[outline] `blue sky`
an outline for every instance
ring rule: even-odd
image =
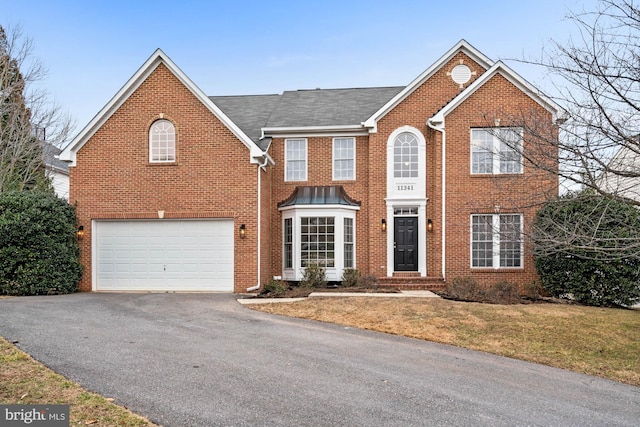
[[[44,84],[53,99],[76,120],[78,132],[100,110],[156,49],[161,48],[207,95],[228,95],[274,93],[299,89],[406,85],[462,38],[494,60],[501,59],[532,83],[544,88],[548,85],[543,71],[508,59],[539,55],[550,39],[565,41],[576,28],[565,17],[568,11],[595,10],[596,0],[466,1],[343,0],[339,1],[135,1],[42,1],[0,0],[0,25],[6,27],[18,24],[35,43],[34,54],[44,62],[49,72]]]

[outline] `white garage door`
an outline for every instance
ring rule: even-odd
[[[151,291],[233,291],[234,273],[233,220],[142,220],[138,221],[94,221],[95,273],[95,290],[102,291],[132,290]]]

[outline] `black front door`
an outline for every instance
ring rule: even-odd
[[[394,271],[418,271],[418,217],[395,217],[394,222]]]

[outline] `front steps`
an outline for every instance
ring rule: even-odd
[[[401,290],[418,290],[441,291],[445,289],[446,283],[442,277],[420,277],[419,273],[415,272],[401,273],[396,272],[392,277],[383,277],[378,279],[378,288],[395,288]]]

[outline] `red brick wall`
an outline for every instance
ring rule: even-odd
[[[300,185],[343,185],[349,195],[363,204],[356,215],[356,264],[363,274],[387,276],[386,232],[380,230],[380,220],[386,217],[386,148],[389,134],[406,124],[421,131],[426,139],[427,218],[433,219],[434,231],[421,230],[427,241],[427,276],[441,276],[442,226],[442,135],[426,127],[426,121],[458,94],[461,89],[446,73],[462,61],[480,76],[485,69],[460,52],[379,121],[377,134],[356,137],[356,181],[332,181],[332,137],[308,137],[308,180],[303,182],[285,182],[284,138],[274,138],[269,151],[276,164],[260,174],[262,227],[261,232],[260,277],[257,277],[258,207],[258,166],[249,162],[249,150],[162,65],[157,69],[105,123],[77,154],[77,166],[71,169],[71,202],[77,202],[79,222],[85,229],[81,256],[85,269],[81,290],[91,290],[91,218],[157,218],[157,210],[165,210],[165,218],[234,218],[236,231],[240,224],[247,224],[247,237],[235,239],[235,292],[244,292],[247,287],[266,283],[275,275],[282,275],[282,220],[276,204],[285,199]],[[484,177],[470,175],[470,127],[487,127],[489,119],[502,118],[521,111],[538,111],[550,122],[550,114],[498,74],[446,117],[447,147],[447,211],[446,278],[472,276],[485,285],[500,280],[509,280],[523,284],[536,277],[531,256],[528,251],[523,269],[512,271],[478,270],[470,268],[470,215],[474,213],[492,213],[496,204],[501,205],[501,212],[524,212],[525,227],[531,224],[537,204],[557,189],[557,178],[525,165],[524,175]],[[148,129],[161,115],[175,124],[177,141],[177,163],[169,165],[157,165],[148,163]],[[525,149],[535,143],[529,135],[525,135]]]
[[[269,152],[276,164],[271,171],[273,179],[272,190],[271,224],[272,260],[273,275],[282,275],[282,216],[276,204],[288,198],[297,186],[309,186],[342,185],[350,196],[361,203],[361,208],[356,214],[356,267],[367,271],[369,258],[369,239],[368,220],[369,210],[368,187],[369,153],[367,136],[356,136],[356,180],[340,180],[334,181],[332,177],[333,137],[307,137],[308,170],[307,181],[285,182],[285,138],[274,138]]]
[[[426,122],[461,91],[460,87],[446,74],[462,61],[476,74],[471,78],[470,84],[486,70],[462,53],[458,53],[425,82],[378,122],[378,132],[371,135],[369,145],[371,162],[369,179],[370,185],[370,213],[372,218],[378,218],[369,225],[371,236],[370,242],[371,250],[370,271],[379,276],[386,276],[388,272],[380,267],[387,265],[386,241],[387,235],[380,231],[380,218],[386,218],[386,154],[386,148],[389,136],[395,130],[406,125],[414,127],[422,132],[426,140],[426,178],[427,182],[426,195],[429,199],[426,209],[426,217],[433,219],[434,231],[419,230],[426,235],[427,253],[427,276],[441,276],[441,231],[442,227],[441,208],[442,147],[440,135],[427,127]],[[387,218],[388,222],[394,219]]]
[[[463,53],[459,53],[378,122],[378,132],[369,136],[357,138],[357,182],[332,182],[332,137],[308,137],[308,180],[304,182],[284,182],[284,138],[274,139],[270,153],[274,159],[272,197],[272,270],[274,275],[282,275],[282,237],[281,216],[275,205],[289,196],[297,185],[327,185],[342,184],[351,196],[362,202],[362,209],[357,215],[357,265],[363,274],[386,276],[387,254],[386,244],[387,234],[380,229],[380,220],[386,218],[387,159],[386,148],[389,135],[400,127],[408,125],[420,130],[426,138],[426,195],[429,199],[426,210],[426,217],[432,219],[435,231],[420,230],[426,235],[427,249],[427,276],[441,276],[442,270],[442,188],[442,134],[427,127],[426,121],[463,90],[446,74],[462,61],[475,73],[467,86],[486,71]],[[447,189],[446,276],[448,280],[458,277],[473,277],[484,285],[507,279],[522,285],[536,278],[529,245],[527,245],[524,268],[509,271],[488,269],[480,270],[470,268],[470,214],[475,213],[493,213],[495,204],[500,204],[502,213],[524,213],[525,228],[531,224],[538,206],[548,195],[557,192],[557,177],[526,165],[524,174],[516,176],[479,177],[470,175],[470,128],[488,126],[488,116],[493,120],[499,111],[505,126],[508,115],[534,110],[551,124],[551,116],[536,103],[501,76],[495,76],[446,118],[447,146]],[[535,143],[530,135],[525,135],[525,150]]]
[[[91,220],[101,218],[158,218],[157,210],[165,210],[164,218],[234,218],[236,234],[239,224],[246,223],[247,235],[245,239],[235,238],[235,292],[242,292],[257,283],[257,165],[249,163],[249,151],[164,65],[160,65],[106,122],[77,153],[77,165],[70,170],[70,201],[77,204],[79,224],[84,226],[85,236],[81,242],[81,259],[85,268],[80,290],[91,291]],[[162,116],[173,122],[176,131],[177,151],[175,164],[150,164],[148,160],[148,133],[151,123]]]
[[[551,115],[499,74],[493,77],[450,114],[446,118],[447,174],[447,279],[471,276],[486,285],[505,280],[525,284],[537,278],[530,245],[525,246],[524,269],[470,269],[470,214],[494,214],[496,205],[500,206],[500,213],[524,213],[525,234],[533,223],[536,211],[549,195],[557,194],[558,182],[557,176],[533,167],[525,161],[523,174],[486,176],[470,174],[470,128],[494,126],[497,118],[501,126],[507,126],[512,122],[510,117],[534,112],[550,124],[552,119]],[[524,133],[524,152],[536,152],[534,136]]]

